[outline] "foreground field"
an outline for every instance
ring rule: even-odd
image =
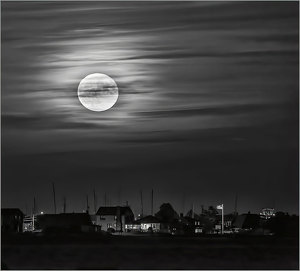
[[[280,269],[299,269],[298,239],[279,239],[275,237],[236,237],[232,238],[159,236],[66,236],[59,237],[47,236],[36,237],[28,236],[16,236],[12,237],[2,236],[2,263],[6,265],[8,269],[269,269],[273,270]]]

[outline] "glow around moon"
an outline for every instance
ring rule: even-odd
[[[116,102],[118,98],[118,88],[116,82],[110,77],[104,74],[99,73],[95,73],[89,75],[82,79],[78,87],[78,97],[82,105],[88,109],[94,111],[105,111],[111,108]]]

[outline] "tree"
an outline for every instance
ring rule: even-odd
[[[212,206],[209,206],[208,211],[208,215],[211,217],[216,217],[218,214],[218,212],[216,208]]]

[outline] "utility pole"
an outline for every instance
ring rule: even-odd
[[[54,182],[52,182],[53,195],[54,207],[54,212],[56,215],[56,202],[55,193],[55,189]]]
[[[104,205],[106,208],[107,200],[107,196],[105,191],[104,198]]]

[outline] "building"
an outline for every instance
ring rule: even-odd
[[[89,214],[85,213],[64,213],[60,214],[51,214],[37,215],[37,220],[35,224],[35,230],[40,230],[44,232],[69,232],[67,233],[74,232],[94,232],[95,228],[90,218]]]
[[[125,224],[125,231],[128,232],[140,232],[141,230],[141,225],[138,221],[137,219],[137,221],[133,221],[132,223]]]
[[[36,220],[36,216],[32,215],[34,216],[25,216],[23,220],[23,232],[31,232],[35,230]]]
[[[128,206],[111,206],[109,207],[100,207],[97,212],[96,215],[96,225],[100,226],[102,230],[112,232],[123,232],[126,230],[125,225],[127,224],[131,224],[134,220],[134,215],[130,207]]]
[[[23,230],[23,220],[24,216],[23,212],[20,209],[16,208],[2,208],[1,211],[1,231],[4,232],[22,232]]]
[[[161,224],[158,218],[154,217],[156,216],[148,215],[150,216],[147,216],[138,220],[137,223],[139,223],[141,226],[141,231],[144,232],[159,232],[161,229]]]

